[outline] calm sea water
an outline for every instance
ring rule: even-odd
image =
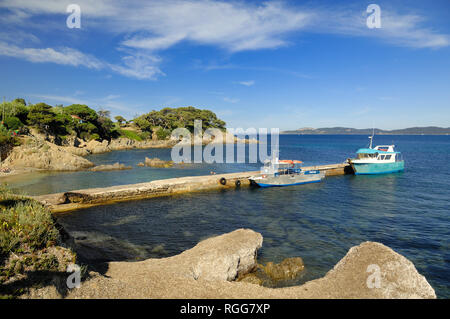
[[[308,270],[293,285],[323,276],[345,255],[349,248],[364,241],[376,241],[387,245],[411,260],[421,274],[425,276],[441,298],[450,298],[450,229],[450,136],[375,136],[375,144],[395,144],[406,160],[406,169],[403,173],[375,176],[347,176],[327,177],[323,183],[290,187],[265,189],[249,188],[189,194],[96,207],[60,215],[58,219],[80,244],[79,254],[86,260],[93,262],[116,260],[137,260],[153,257],[171,256],[194,246],[199,240],[241,228],[250,228],[263,234],[264,242],[259,257],[260,262],[273,261],[278,262],[287,257],[301,256]],[[135,167],[132,171],[40,174],[10,181],[14,188],[33,194],[50,193],[74,189],[132,183],[179,176],[208,174],[212,169],[219,173],[258,169],[258,164],[199,164],[185,168],[154,169]],[[367,136],[280,136],[280,157],[286,159],[301,159],[306,165],[342,162],[353,155],[358,148],[367,146]],[[88,158],[98,164],[120,162],[134,166],[146,156],[170,159],[170,150],[159,149],[116,152],[93,156]]]

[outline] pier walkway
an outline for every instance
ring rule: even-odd
[[[37,196],[32,197],[49,207],[52,212],[56,213],[112,203],[172,195],[176,194],[217,189],[226,188],[245,187],[250,185],[249,177],[259,174],[259,171],[244,172],[201,176],[194,176],[157,180],[149,182],[136,184],[78,190],[61,193]],[[354,173],[351,167],[348,163],[343,163],[339,164],[334,164],[317,166],[303,167],[304,170],[320,170],[325,171],[326,176],[334,176]]]

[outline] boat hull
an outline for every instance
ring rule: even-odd
[[[317,171],[312,171],[310,172],[306,172],[300,175],[292,175],[274,176],[263,178],[252,179],[258,186],[263,187],[279,187],[301,185],[311,183],[316,183],[321,181],[324,177],[324,173]]]
[[[400,172],[404,170],[404,161],[397,161],[399,162],[385,163],[352,163],[352,165],[355,175],[371,175],[384,174]]]

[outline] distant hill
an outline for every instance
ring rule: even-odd
[[[308,127],[306,128],[301,128],[297,130],[283,131],[282,130],[281,134],[287,134],[310,135],[327,135],[325,134],[334,135],[371,135],[373,131],[373,128],[363,129],[359,129],[342,127],[320,128],[315,129]],[[450,128],[444,128],[432,126],[427,127],[414,127],[402,129],[392,130],[388,130],[374,129],[376,135],[450,135]]]

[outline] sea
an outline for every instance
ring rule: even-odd
[[[424,275],[435,290],[438,298],[450,298],[450,136],[406,136],[380,135],[374,137],[374,145],[395,144],[397,150],[402,152],[405,163],[405,172],[384,175],[364,176],[351,175],[328,177],[320,183],[279,188],[249,188],[245,187],[193,193],[93,207],[57,215],[57,220],[77,240],[79,258],[89,264],[100,267],[107,261],[129,261],[172,256],[193,247],[201,240],[242,228],[249,228],[262,234],[264,241],[258,256],[258,263],[279,262],[288,257],[301,257],[304,261],[306,269],[296,280],[276,284],[280,286],[296,285],[324,276],[352,247],[366,241],[374,241],[383,243],[412,261],[420,274]],[[148,149],[120,151],[89,156],[88,159],[98,165],[118,162],[132,166],[132,170],[101,172],[37,173],[6,179],[10,187],[19,192],[33,195],[54,193],[78,189],[136,183],[175,177],[259,170],[261,163],[212,164],[202,163],[163,168],[138,167],[137,163],[144,161],[146,156],[170,160],[171,149]],[[301,160],[306,165],[341,163],[354,156],[357,149],[368,145],[367,135],[280,135],[280,158]]]

